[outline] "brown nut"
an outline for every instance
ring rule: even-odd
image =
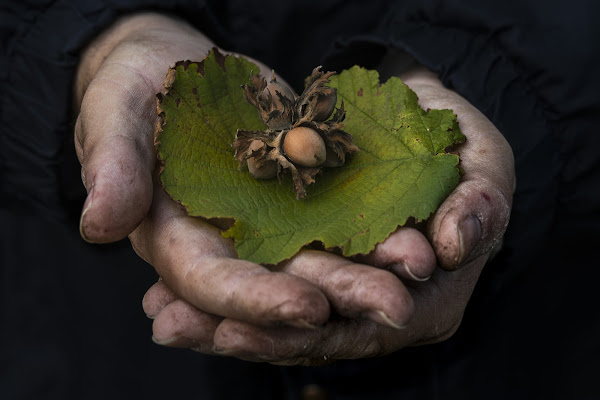
[[[312,119],[319,122],[326,121],[332,114],[335,108],[337,100],[337,96],[335,91],[330,92],[332,93],[327,94],[319,95],[316,105],[313,110]]]
[[[283,150],[286,157],[294,164],[305,167],[315,167],[323,164],[326,159],[326,146],[321,136],[313,129],[306,127],[297,127],[287,132],[283,140]]]
[[[264,98],[268,97],[270,95],[276,104],[281,107],[281,100],[279,94],[284,97],[288,99],[292,102],[295,100],[295,96],[291,89],[285,85],[272,79],[261,93],[260,96]]]
[[[292,115],[291,108],[295,100],[295,96],[293,92],[288,86],[276,81],[273,71],[272,79],[260,93],[258,96],[259,100],[265,104],[269,104],[271,110],[268,115],[268,118],[265,122],[270,129],[277,130],[290,129],[292,125]]]
[[[259,166],[255,158],[249,158],[247,161],[248,170],[253,177],[257,179],[264,180],[271,179],[277,176],[278,167],[276,162],[272,160],[268,160],[260,165]]]
[[[338,167],[344,165],[348,156],[359,151],[358,147],[353,143],[352,136],[342,129],[345,117],[344,102],[336,110],[337,90],[326,85],[334,72],[322,72],[320,67],[316,67],[305,81],[305,87],[298,99],[288,87],[277,82],[273,76],[270,82],[258,75],[251,74],[249,83],[242,86],[245,100],[257,108],[260,117],[265,125],[265,129],[257,131],[238,129],[232,146],[235,150],[235,156],[241,165],[247,165],[252,174],[259,179],[266,179],[275,175],[281,179],[285,173],[291,173],[294,191],[298,200],[306,196],[306,186],[315,182],[315,178],[325,167]],[[276,163],[275,167],[266,165],[272,161]]]
[[[255,178],[264,180],[274,178],[277,174],[278,165],[274,160],[263,159],[265,158],[261,156],[266,152],[266,147],[265,143],[259,140],[253,140],[248,147],[247,154],[253,156],[247,159],[247,164],[250,174]]]
[[[340,159],[340,158],[332,149],[328,147],[326,153],[326,159],[323,165],[325,167],[339,167],[343,165],[344,165],[344,160]]]

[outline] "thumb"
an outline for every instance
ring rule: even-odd
[[[508,224],[515,185],[514,160],[511,148],[502,135],[488,119],[464,98],[444,87],[434,74],[429,71],[416,69],[403,80],[418,94],[420,105],[424,108],[452,109],[456,113],[460,128],[467,138],[466,142],[459,147],[462,168],[464,172],[462,181],[442,204],[428,224],[428,233],[441,267],[448,270],[454,270],[468,261],[482,255],[490,253],[501,241]]]
[[[501,244],[502,238],[508,224],[511,209],[510,203],[499,188],[493,185],[491,181],[482,179],[472,179],[461,183],[446,200],[438,210],[428,226],[430,238],[441,267],[447,270],[454,270],[469,261],[488,253]]]
[[[116,64],[98,73],[98,77],[89,86],[84,97],[75,130],[78,154],[82,165],[82,175],[88,194],[80,220],[80,229],[82,237],[87,241],[100,243],[116,241],[125,237],[137,226],[148,211],[152,200],[152,172],[155,162],[153,141],[155,96],[144,82],[142,77],[125,67]]]
[[[460,148],[461,165],[464,171],[462,181],[436,212],[428,227],[430,237],[441,267],[452,271],[467,262],[490,252],[500,245],[509,220],[512,204],[512,198],[515,187],[514,161],[512,150],[502,135],[487,118],[460,96],[452,93],[447,97],[448,101],[438,99],[435,101],[455,111],[462,131],[467,137],[467,141]]]

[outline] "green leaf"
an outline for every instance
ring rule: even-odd
[[[349,159],[344,166],[325,170],[307,190],[304,200],[297,200],[289,176],[280,183],[276,180],[258,181],[245,170],[240,171],[231,146],[237,129],[256,130],[265,129],[256,109],[244,100],[240,86],[248,82],[251,71],[257,72],[259,68],[243,58],[210,53],[202,63],[178,63],[170,90],[160,101],[163,122],[162,131],[157,133],[157,148],[164,168],[160,177],[166,191],[186,208],[190,215],[208,218],[234,218],[235,224],[222,235],[235,239],[236,250],[240,258],[260,263],[275,264],[296,254],[305,245],[318,240],[327,248],[341,247],[345,256],[369,252],[411,217],[422,220],[430,216],[459,182],[458,155],[444,152],[447,147],[465,140],[458,128],[455,115],[449,110],[423,110],[418,106],[416,94],[395,77],[380,85],[377,72],[354,67],[331,78],[330,86],[338,88],[338,105],[343,100],[347,113],[344,130],[352,135],[360,152]]]

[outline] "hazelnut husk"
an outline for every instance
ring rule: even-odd
[[[306,186],[315,182],[315,177],[324,167],[338,167],[344,165],[347,155],[358,152],[358,148],[353,142],[351,135],[342,130],[345,113],[343,102],[336,111],[337,89],[324,86],[335,72],[323,72],[317,66],[306,81],[303,93],[296,98],[290,89],[276,80],[273,72],[269,84],[266,79],[253,74],[250,78],[250,84],[242,86],[246,100],[257,108],[259,115],[268,129],[261,131],[238,130],[232,146],[235,150],[235,156],[240,163],[240,168],[245,164],[256,179],[266,179],[277,176],[280,180],[285,171],[291,171],[294,190],[299,200],[306,195]]]

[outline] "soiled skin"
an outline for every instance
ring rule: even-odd
[[[82,165],[82,176],[88,195],[81,217],[81,235],[90,242],[108,243],[128,236],[136,253],[154,267],[162,279],[147,291],[143,301],[144,310],[153,321],[153,340],[162,345],[190,348],[204,353],[227,355],[249,360],[291,365],[317,365],[335,360],[383,355],[408,346],[439,342],[451,336],[458,327],[466,305],[486,261],[502,237],[508,223],[515,181],[512,151],[500,133],[482,114],[457,94],[443,87],[435,75],[421,67],[403,72],[401,77],[419,96],[422,108],[452,108],[468,141],[460,149],[465,174],[462,181],[432,217],[425,232],[409,227],[399,229],[369,255],[348,259],[323,251],[305,250],[272,270],[237,258],[231,241],[220,236],[218,229],[205,222],[190,217],[165,194],[157,181],[153,134],[156,119],[155,94],[162,90],[167,68],[182,59],[201,60],[213,46],[209,39],[182,21],[149,13],[125,17],[97,38],[86,50],[76,76],[75,105],[80,111],[75,132],[77,153]]]

